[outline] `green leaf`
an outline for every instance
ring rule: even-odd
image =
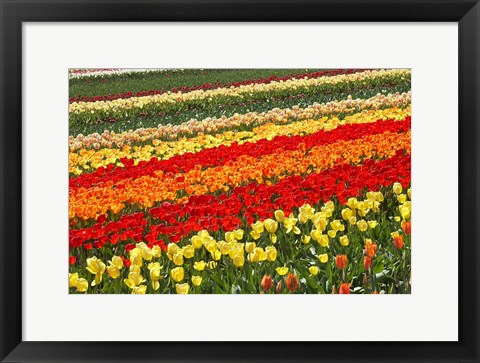
[[[384,269],[384,263],[382,262],[378,263],[377,262],[373,268],[373,272],[376,273],[381,273]]]

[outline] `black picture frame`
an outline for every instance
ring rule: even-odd
[[[234,0],[230,1],[212,0],[128,0],[124,1],[88,0],[0,0],[1,26],[1,46],[0,199],[1,203],[0,214],[0,358],[2,362],[102,362],[106,361],[141,362],[241,362],[357,361],[480,362],[479,314],[480,310],[479,199],[480,147],[479,126],[480,78],[480,5],[478,0],[428,0],[414,1],[340,0],[334,1],[312,0]],[[44,342],[22,341],[22,102],[22,22],[61,22],[135,21],[320,21],[458,22],[459,98],[459,319],[459,342]]]

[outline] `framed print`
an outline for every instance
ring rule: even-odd
[[[480,6],[477,1],[386,2],[333,2],[320,1],[273,2],[129,2],[24,2],[2,1],[1,228],[1,362],[39,361],[344,361],[479,361],[478,177],[479,153],[479,38]]]

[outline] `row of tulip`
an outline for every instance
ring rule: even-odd
[[[205,105],[216,106],[227,103],[231,100],[248,100],[253,99],[262,100],[294,93],[313,94],[349,89],[360,84],[375,86],[385,83],[399,83],[410,79],[410,70],[389,70],[367,71],[344,75],[306,79],[293,79],[282,82],[273,82],[266,84],[253,84],[244,86],[206,90],[197,90],[185,93],[180,92],[140,97],[135,97],[110,101],[84,102],[74,102],[69,105],[69,117],[70,123],[93,123],[100,119],[111,117],[118,117],[127,118],[146,113],[177,112],[198,105],[205,107]]]
[[[396,108],[363,111],[340,119],[336,116],[330,118],[312,119],[285,124],[278,124],[268,123],[254,128],[250,131],[242,131],[238,132],[228,131],[214,135],[200,135],[173,141],[162,142],[156,139],[136,146],[126,146],[122,148],[103,148],[99,150],[92,149],[88,150],[84,149],[69,153],[69,172],[77,176],[112,164],[119,168],[123,166],[121,159],[131,159],[137,165],[142,161],[148,161],[153,158],[164,160],[185,154],[196,153],[203,150],[234,145],[250,144],[262,140],[268,141],[273,138],[287,135],[291,136],[312,134],[321,130],[331,130],[341,125],[347,124],[368,123],[380,120],[402,120],[411,115],[410,107],[404,109]]]
[[[119,159],[122,165],[108,165],[93,172],[70,178],[70,189],[74,190],[80,187],[89,188],[98,184],[103,186],[110,182],[118,182],[128,178],[135,179],[144,176],[158,176],[158,171],[162,171],[165,175],[187,173],[193,170],[221,166],[228,162],[234,162],[243,156],[259,158],[273,153],[277,154],[286,151],[291,151],[307,149],[322,145],[326,145],[340,141],[349,141],[359,139],[364,136],[380,134],[384,132],[402,132],[407,131],[410,124],[410,115],[403,118],[395,118],[387,120],[378,119],[373,122],[345,124],[329,129],[321,130],[310,133],[300,133],[296,135],[279,135],[272,138],[268,137],[254,142],[243,142],[233,143],[227,147],[222,145],[217,147],[201,149],[196,152],[188,152],[173,156],[162,160],[156,157],[138,163],[132,158]]]
[[[410,121],[381,121],[373,124],[368,134],[358,134],[353,126],[361,126],[365,129],[367,125],[348,125],[327,133],[321,132],[307,136],[287,138],[292,146],[273,151],[265,145],[265,151],[252,148],[253,155],[243,152],[234,159],[223,161],[224,165],[210,166],[204,169],[201,164],[196,164],[193,169],[183,173],[174,174],[157,169],[157,165],[153,164],[152,176],[143,174],[150,171],[146,168],[138,168],[133,170],[136,176],[124,178],[122,174],[117,181],[113,172],[111,181],[106,175],[106,180],[87,188],[82,187],[70,188],[70,218],[77,216],[84,219],[96,218],[98,215],[110,212],[117,214],[123,210],[126,202],[144,207],[152,207],[156,202],[177,200],[179,196],[201,195],[218,191],[226,192],[237,186],[254,181],[258,183],[273,183],[286,176],[316,173],[339,164],[358,164],[367,159],[392,157],[398,150],[410,150]],[[222,164],[222,159],[212,160]]]
[[[395,83],[381,83],[374,85],[350,85],[348,89],[330,90],[325,90],[321,93],[314,93],[310,94],[298,93],[294,90],[279,96],[273,96],[263,99],[229,99],[224,103],[201,103],[189,106],[183,109],[177,109],[173,108],[167,112],[142,112],[137,115],[100,118],[93,123],[70,123],[70,135],[101,133],[107,130],[117,133],[121,133],[127,130],[132,130],[157,127],[161,125],[176,125],[183,124],[187,120],[195,119],[200,120],[211,118],[231,117],[237,114],[243,114],[247,111],[262,113],[276,108],[281,109],[291,108],[296,106],[304,108],[316,103],[325,103],[335,100],[344,100],[348,97],[366,99],[370,98],[378,94],[384,95],[408,92],[411,87],[409,79]]]
[[[125,244],[133,241],[159,245],[162,249],[170,242],[178,242],[192,233],[204,229],[213,232],[221,230],[227,231],[239,228],[245,223],[252,224],[255,219],[265,219],[277,209],[282,209],[288,214],[305,203],[317,204],[335,198],[344,204],[349,196],[361,194],[365,189],[370,190],[379,189],[399,180],[404,186],[410,184],[410,155],[397,155],[382,161],[367,160],[360,166],[339,165],[319,173],[310,174],[304,177],[300,176],[287,177],[272,185],[251,183],[234,189],[228,193],[223,193],[189,197],[187,201],[165,202],[156,207],[145,209],[130,208],[118,215],[106,214],[100,215],[94,224],[73,220],[70,231],[69,242],[72,249],[82,249],[101,248],[105,245],[122,249]]]
[[[140,242],[132,245],[121,254],[114,253],[109,249],[93,250],[71,257],[69,284],[71,292],[144,294],[149,293],[330,293],[409,293],[411,288],[411,275],[410,256],[411,252],[410,189],[406,192],[401,183],[395,183],[389,187],[366,193],[363,200],[352,197],[343,205],[331,201],[313,206],[304,203],[296,212],[287,214],[280,208],[267,218],[228,232],[219,232],[213,235],[204,229],[182,243],[169,243],[163,251],[160,247]],[[367,206],[374,206],[375,214],[365,220]]]
[[[175,72],[182,71],[182,69],[159,69],[137,68],[107,68],[101,69],[77,68],[69,69],[68,75],[69,79],[90,78],[103,78],[112,76],[117,75],[125,75],[138,74],[147,75],[153,73],[163,73],[167,71],[171,72]]]
[[[236,114],[230,117],[224,115],[219,118],[208,118],[200,120],[193,119],[178,125],[161,125],[151,128],[143,128],[116,133],[108,130],[101,133],[95,133],[87,135],[80,134],[76,136],[69,136],[69,148],[71,152],[80,152],[84,149],[95,148],[93,149],[121,147],[139,143],[152,142],[156,140],[174,140],[181,136],[191,137],[200,134],[212,134],[229,130],[248,130],[252,127],[260,126],[267,123],[282,124],[300,120],[317,119],[339,115],[348,115],[366,110],[380,110],[384,108],[402,108],[409,107],[411,100],[411,91],[400,94],[390,94],[386,95],[378,94],[368,99],[354,99],[350,96],[343,100],[324,103],[315,103],[306,107],[295,106],[291,108],[281,109],[276,108],[263,112],[248,112],[244,114]]]
[[[197,85],[177,86],[168,89],[164,88],[145,91],[129,92],[118,93],[106,95],[100,95],[90,96],[86,95],[74,97],[70,97],[69,102],[85,102],[108,101],[119,99],[124,99],[134,97],[141,97],[162,94],[169,92],[176,93],[180,92],[184,93],[196,90],[205,90],[221,88],[226,88],[243,86],[253,84],[265,84],[273,82],[286,81],[290,79],[305,79],[316,78],[324,76],[331,76],[339,74],[349,74],[364,71],[360,69],[339,69],[337,70],[318,71],[305,73],[295,73],[284,76],[280,76],[272,75],[268,77],[264,77],[255,79],[244,79],[240,81],[232,81],[227,83],[217,82],[214,81]]]

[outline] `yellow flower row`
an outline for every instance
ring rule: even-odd
[[[389,119],[402,120],[411,115],[410,107],[405,108],[392,108],[381,110],[365,110],[341,119],[335,116],[331,118],[324,117],[316,120],[312,119],[292,123],[284,125],[278,125],[271,123],[264,124],[249,131],[237,132],[229,131],[213,135],[206,135],[202,134],[191,138],[183,138],[177,141],[163,142],[153,139],[153,145],[137,146],[126,146],[120,149],[105,148],[100,150],[84,149],[69,154],[69,172],[78,175],[111,164],[122,166],[118,159],[125,158],[132,158],[137,166],[139,161],[147,161],[154,157],[161,159],[168,159],[173,156],[196,152],[205,149],[217,147],[221,145],[229,146],[233,143],[242,144],[246,142],[252,143],[262,139],[270,140],[277,136],[287,135],[291,136],[311,134],[323,130],[331,130],[341,125],[349,124],[366,123]]]
[[[338,243],[345,248],[350,245],[350,239],[345,231],[349,224],[349,235],[354,234],[357,229],[361,234],[378,226],[378,222],[371,213],[379,213],[381,204],[385,200],[382,192],[369,191],[365,199],[349,198],[345,205],[340,205],[338,211],[343,219],[334,219],[336,208],[332,201],[326,203],[318,210],[308,204],[303,205],[296,216],[292,213],[287,217],[282,210],[276,210],[273,217],[251,224],[248,231],[241,229],[226,232],[221,239],[216,239],[205,230],[200,231],[190,239],[190,243],[183,246],[170,243],[165,254],[174,267],[167,273],[176,284],[175,289],[178,294],[189,293],[190,285],[185,280],[185,260],[193,260],[189,265],[195,271],[189,271],[193,286],[200,286],[203,278],[198,274],[207,269],[215,269],[220,261],[228,260],[237,268],[243,267],[247,261],[252,264],[259,263],[264,261],[275,262],[282,251],[276,248],[278,234],[294,236],[292,244],[307,245],[313,241],[317,244],[316,248],[310,249],[319,263],[326,264],[329,260],[331,253],[329,248],[331,243]],[[160,262],[163,256],[161,249],[157,246],[149,248],[143,241],[129,252],[130,267],[127,276],[123,281],[133,294],[144,294],[147,290],[146,279],[141,273],[145,262],[148,270],[150,283],[153,291],[160,289],[160,280],[166,277]],[[117,279],[121,274],[123,263],[120,257],[114,256],[108,266],[96,257],[87,259],[87,271],[94,275],[91,286],[99,285],[105,272],[113,279]],[[399,210],[404,222],[410,220],[411,204],[411,189],[404,195],[401,184],[395,182],[393,191],[399,205]],[[89,282],[84,278],[80,278],[78,273],[71,273],[69,277],[69,285],[79,292],[87,291]],[[278,266],[275,271],[281,276],[286,275],[289,270],[286,266]],[[318,267],[312,265],[308,272],[315,276],[319,271]],[[392,231],[391,238],[399,237],[399,231]],[[164,258],[163,263],[169,262]],[[288,238],[289,244],[292,239]],[[152,261],[159,258],[157,262]],[[310,222],[309,227],[305,226]]]
[[[345,75],[345,74],[328,77],[324,77],[307,79],[290,79],[286,81],[273,82],[266,84],[256,84],[244,85],[237,87],[221,88],[210,90],[196,90],[185,93],[180,92],[174,93],[169,92],[164,94],[123,99],[118,99],[110,101],[84,102],[75,102],[69,105],[69,113],[79,114],[87,112],[104,111],[123,109],[127,110],[133,108],[143,108],[151,104],[172,104],[184,101],[210,99],[217,96],[223,96],[236,97],[241,99],[250,97],[253,93],[262,92],[288,90],[294,90],[298,88],[308,88],[323,85],[334,85],[339,83],[348,81],[353,82],[361,82],[391,76],[405,77],[405,80],[410,79],[411,71],[406,69],[393,69],[389,70],[377,70],[361,72]]]
[[[179,125],[161,125],[151,128],[144,128],[117,133],[107,130],[101,134],[97,133],[86,135],[69,136],[69,148],[71,152],[86,148],[98,149],[104,147],[113,148],[156,139],[167,138],[174,140],[180,135],[190,135],[200,133],[212,133],[230,128],[268,123],[285,123],[292,120],[302,120],[318,118],[338,113],[348,114],[368,109],[377,109],[387,107],[405,107],[411,103],[411,92],[406,93],[383,95],[379,94],[369,99],[353,99],[349,96],[346,100],[329,102],[320,104],[316,103],[310,106],[303,108],[296,106],[292,108],[280,109],[276,108],[265,112],[251,112],[244,114],[236,114],[230,117],[224,116],[217,118],[208,118],[201,120],[192,119]]]

